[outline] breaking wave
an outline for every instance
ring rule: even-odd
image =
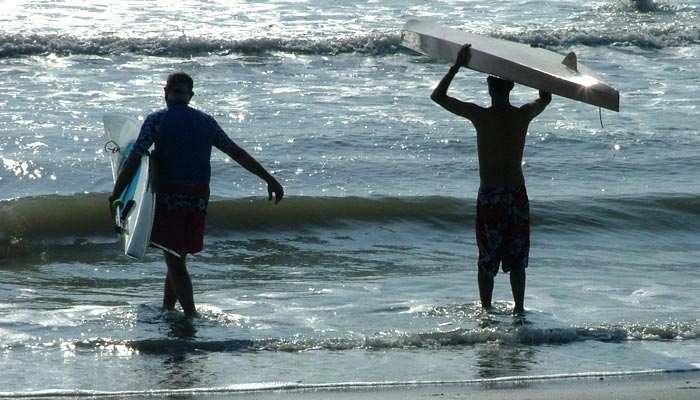
[[[255,38],[240,40],[232,40],[182,36],[175,38],[141,38],[108,36],[92,38],[84,38],[68,35],[52,34],[48,35],[30,34],[0,34],[0,58],[4,58],[47,54],[72,55],[96,55],[103,56],[129,53],[153,56],[176,57],[184,57],[210,55],[224,55],[236,53],[250,54],[272,52],[285,52],[303,54],[332,55],[342,53],[358,53],[380,55],[399,51],[400,38],[398,34],[369,33],[369,34],[326,39],[280,38]]]
[[[379,56],[407,52],[400,44],[400,35],[398,31],[389,33],[373,33],[324,38],[253,38],[238,40],[183,36],[171,38],[154,38],[107,36],[97,37],[79,37],[66,34],[14,34],[0,33],[0,58],[8,58],[51,54],[64,55],[92,55],[103,56],[127,54],[168,57],[183,57],[238,54],[262,54],[274,52],[315,55],[333,55],[345,53],[357,53]],[[487,33],[495,37],[525,43],[537,47],[565,48],[577,45],[594,46],[637,46],[643,48],[664,48],[700,44],[700,28],[695,24],[637,24],[631,29],[617,28],[610,30],[584,30],[576,28],[548,29],[537,29],[514,33],[495,32]]]
[[[208,226],[212,233],[274,229],[297,229],[301,227],[339,226],[358,223],[376,225],[397,222],[427,223],[436,229],[452,229],[472,226],[475,214],[474,200],[440,196],[406,197],[323,197],[301,196],[288,198],[278,206],[273,206],[266,199],[250,198],[211,200],[208,212]],[[647,195],[597,198],[531,199],[531,223],[543,229],[564,232],[620,231],[635,232],[690,231],[700,229],[700,196],[689,194],[651,194]],[[112,236],[113,228],[107,207],[106,194],[94,193],[68,196],[51,195],[0,201],[0,260],[3,249],[24,242],[58,239],[69,242],[95,236]]]
[[[660,27],[649,27],[642,31],[628,30],[623,29],[614,32],[596,31],[590,31],[574,28],[555,30],[547,30],[541,29],[515,33],[498,33],[493,36],[503,39],[528,44],[534,47],[559,48],[565,48],[580,45],[593,47],[606,46],[633,46],[650,49],[656,49],[700,44],[700,27],[680,27],[673,25]]]

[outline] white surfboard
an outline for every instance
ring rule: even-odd
[[[619,93],[595,75],[589,68],[577,63],[575,52],[571,52],[566,56],[541,48],[534,48],[527,45],[465,32],[425,21],[411,20],[404,25],[402,32],[402,45],[417,52],[439,59],[454,62],[461,47],[466,43],[471,43],[471,57],[467,67],[477,71],[497,76],[527,86],[615,111],[619,111]]]
[[[135,258],[143,257],[149,245],[155,211],[155,195],[153,185],[153,178],[150,156],[143,156],[137,173],[122,195],[118,203],[115,221],[117,227],[123,240],[124,252],[127,256]],[[138,136],[141,124],[137,119],[121,115],[112,114],[103,116],[103,120],[108,143],[104,146],[110,158],[113,180],[116,182],[122,164],[128,156],[132,146]]]

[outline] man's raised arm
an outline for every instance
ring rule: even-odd
[[[447,95],[447,91],[454,77],[461,66],[466,65],[469,61],[471,44],[465,44],[460,50],[456,62],[449,70],[431,94],[431,99],[447,110],[455,114],[471,120],[475,118],[477,113],[481,108],[475,104],[471,103],[463,102]]]
[[[540,90],[539,93],[539,98],[533,101],[522,106],[521,109],[525,110],[529,116],[530,120],[533,119],[543,111],[551,101],[552,99],[551,93]]]

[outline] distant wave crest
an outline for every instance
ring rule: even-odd
[[[315,39],[309,38],[253,38],[238,40],[183,36],[172,38],[152,38],[107,36],[87,38],[61,34],[0,34],[0,58],[9,58],[50,54],[67,55],[91,55],[106,56],[132,53],[151,56],[182,57],[237,54],[256,54],[272,52],[319,55],[333,55],[345,53],[358,53],[379,56],[407,51],[400,46],[400,36],[398,32],[388,33],[373,32],[373,33]],[[491,32],[491,36],[529,44],[533,46],[557,48],[579,45],[592,46],[637,46],[643,48],[664,48],[700,44],[700,27],[693,24],[673,24],[661,27],[656,25],[631,29],[590,31],[573,28],[551,30],[539,29],[516,33]]]
[[[208,55],[223,55],[235,53],[258,53],[278,51],[305,54],[330,55],[355,52],[376,55],[399,52],[400,38],[398,34],[368,33],[370,34],[315,40],[311,39],[255,38],[239,40],[230,40],[183,36],[175,38],[143,38],[108,36],[92,38],[83,38],[67,35],[13,34],[15,35],[0,34],[0,58],[5,58],[48,54],[71,55],[112,55],[130,53],[154,56],[184,57]]]
[[[700,30],[699,26],[689,27],[668,26],[664,27],[650,27],[642,31],[634,30],[621,30],[612,32],[600,31],[588,31],[575,28],[556,30],[534,30],[517,33],[495,33],[495,37],[527,44],[536,47],[564,48],[579,45],[595,47],[604,46],[632,46],[655,49],[700,44]]]

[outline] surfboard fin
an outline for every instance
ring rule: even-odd
[[[575,53],[573,52],[569,52],[564,59],[563,58],[562,64],[573,70],[578,72],[577,65],[577,57]]]

